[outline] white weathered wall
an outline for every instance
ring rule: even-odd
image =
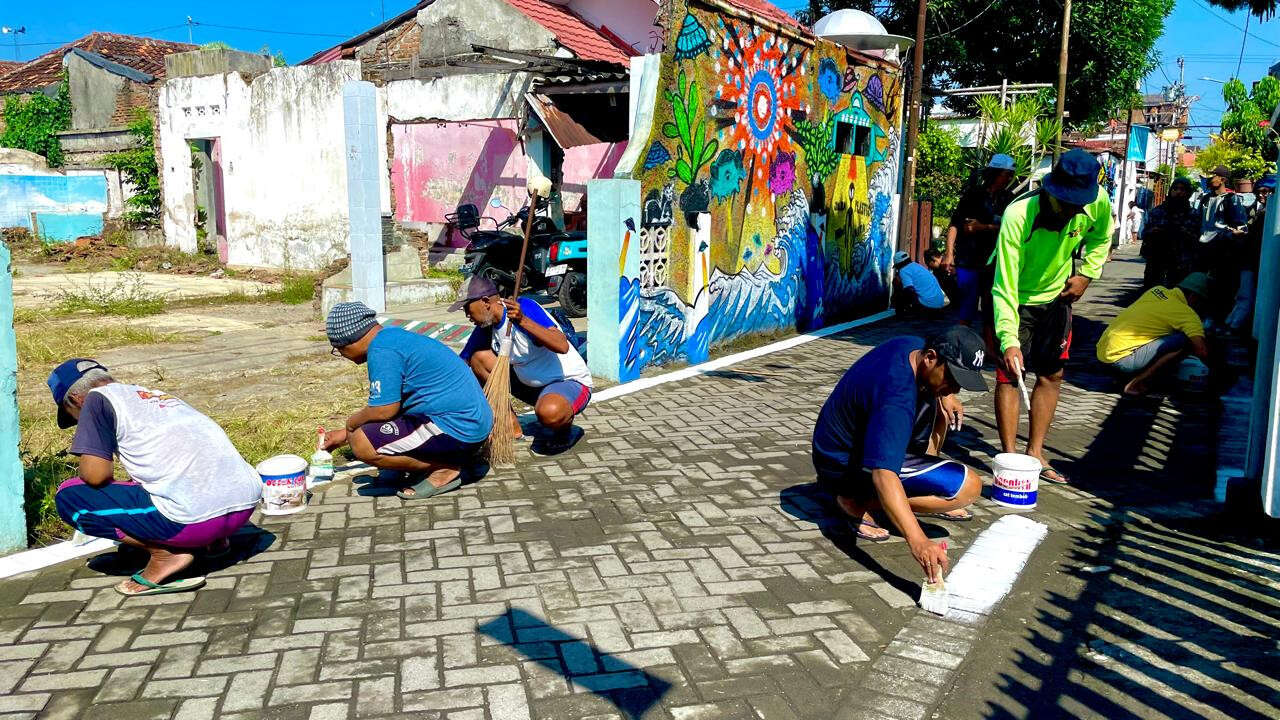
[[[192,252],[196,247],[194,190],[187,139],[220,138],[229,264],[238,265],[311,269],[322,267],[348,253],[348,219],[342,88],[347,81],[359,79],[359,64],[350,60],[316,65],[276,68],[246,84],[238,73],[169,79],[160,90],[158,127],[165,195],[164,229],[167,243]]]

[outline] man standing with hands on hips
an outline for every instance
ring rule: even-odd
[[[1044,443],[1056,410],[1071,342],[1072,304],[1083,296],[1091,281],[1100,276],[1108,257],[1113,223],[1108,196],[1098,187],[1099,163],[1087,152],[1077,149],[1065,153],[1037,191],[1029,192],[1014,200],[1004,213],[995,254],[995,280],[993,290],[994,326],[1004,361],[997,372],[996,413],[1003,452],[1016,452],[1020,397],[1016,378],[1030,369],[1037,377],[1031,397],[1030,426],[1026,454],[1040,460],[1042,481],[1065,484],[1069,479],[1050,467],[1044,455]],[[1083,246],[1079,270],[1074,267],[1075,253]]]

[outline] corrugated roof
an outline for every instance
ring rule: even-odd
[[[767,0],[723,0],[726,4],[733,6],[775,22],[781,25],[801,29],[807,29],[796,18]]]
[[[567,7],[542,0],[504,0],[509,4],[554,34],[559,43],[574,53],[579,59],[609,62],[627,66],[635,52],[613,36],[589,24]]]
[[[531,107],[547,128],[558,145],[563,149],[585,145],[597,144],[602,141],[568,114],[556,107],[548,97],[535,93],[530,93],[526,97]]]
[[[101,32],[94,32],[67,45],[45,54],[0,75],[0,93],[18,92],[37,90],[57,83],[63,70],[63,57],[69,50],[76,48],[95,54],[117,64],[143,72],[157,79],[163,79],[165,71],[164,58],[171,54],[196,50],[198,46],[149,38]]]

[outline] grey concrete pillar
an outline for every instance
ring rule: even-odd
[[[348,81],[343,90],[350,232],[349,241],[354,298],[379,312],[385,311],[385,281],[379,187],[381,172],[378,149],[382,136],[377,125],[377,99],[375,85],[364,81]]]

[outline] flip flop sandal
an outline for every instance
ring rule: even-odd
[[[963,515],[951,515],[944,512],[934,513],[916,513],[920,517],[926,517],[935,518],[948,521],[957,522],[970,522],[974,518],[973,514],[966,511]]]
[[[847,517],[846,522],[857,537],[873,542],[883,542],[889,540],[892,536],[890,533],[883,536],[877,536],[866,533],[859,529],[862,525],[878,529],[884,529],[873,521],[862,521]]]
[[[1050,484],[1061,485],[1069,485],[1070,481],[1066,476],[1050,467],[1047,467],[1042,469],[1039,475],[1039,479]],[[1050,474],[1057,477],[1051,477]]]
[[[456,490],[462,486],[462,479],[461,475],[452,481],[443,486],[437,487],[431,484],[429,480],[425,478],[417,484],[396,493],[397,496],[404,500],[410,501],[424,499],[450,492]],[[411,488],[414,492],[411,496],[404,492]]]
[[[148,580],[139,573],[136,573],[129,579],[147,589],[141,591],[133,592],[122,589],[123,582],[115,586],[116,591],[122,595],[129,596],[142,596],[166,594],[193,591],[205,585],[207,579],[202,576],[175,580],[165,583],[158,584]]]

